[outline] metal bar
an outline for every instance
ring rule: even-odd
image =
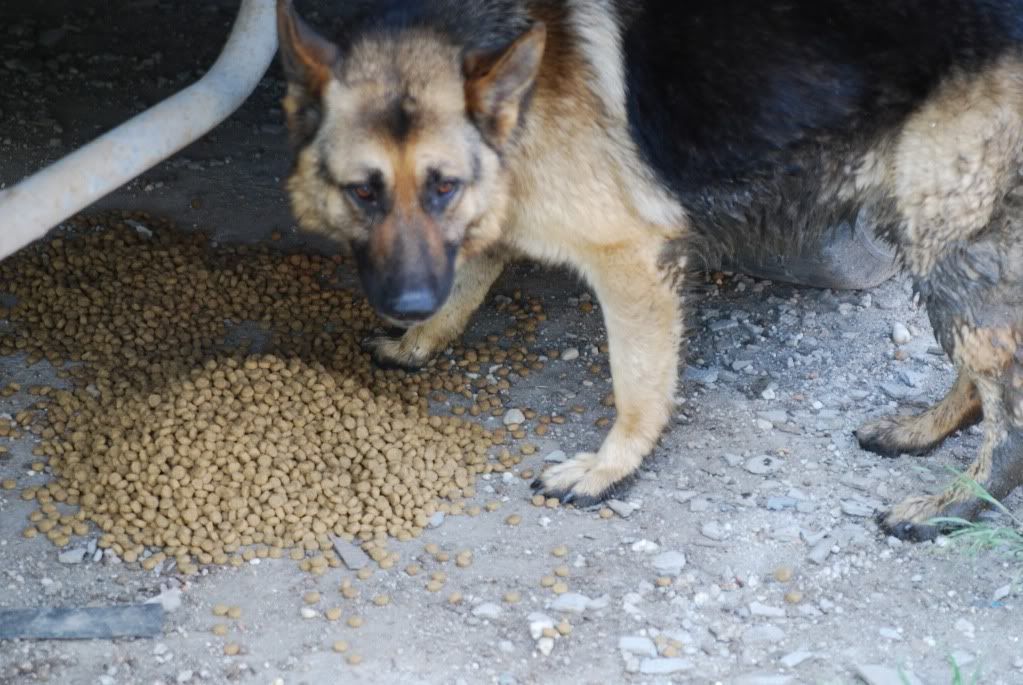
[[[0,260],[47,233],[51,228],[203,136],[233,113],[255,89],[274,57],[277,45],[274,0],[242,0],[232,31],[217,61],[199,81],[16,185],[0,192]]]

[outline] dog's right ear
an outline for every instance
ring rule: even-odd
[[[277,0],[277,19],[279,50],[282,64],[288,84],[287,94],[283,102],[293,145],[297,148],[307,143],[314,136],[320,125],[322,104],[321,95],[340,59],[338,48],[307,25],[294,10],[291,0]]]

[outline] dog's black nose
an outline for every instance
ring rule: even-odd
[[[427,318],[435,312],[440,303],[437,294],[433,289],[425,287],[418,287],[401,293],[390,301],[388,308],[393,317],[403,320],[422,320]]]

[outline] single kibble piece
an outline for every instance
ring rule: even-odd
[[[507,517],[505,521],[507,525],[512,526],[516,526],[520,525],[522,521],[522,517],[517,514],[512,514]]]
[[[227,616],[230,609],[229,605],[217,603],[212,608],[212,615],[220,617]]]
[[[448,602],[453,605],[459,604],[463,601],[463,597],[462,593],[456,591],[450,594],[448,598]]]
[[[558,581],[554,576],[549,576],[542,577],[540,583],[542,587],[549,588],[553,587]]]
[[[563,594],[568,593],[569,589],[567,584],[563,582],[558,582],[550,589],[556,594]]]
[[[227,616],[232,619],[240,619],[242,615],[242,608],[235,606],[228,609]]]
[[[569,577],[571,572],[569,567],[565,565],[561,565],[554,569],[554,573],[557,577],[561,578],[565,578]]]
[[[360,616],[354,615],[349,617],[347,621],[347,625],[352,628],[359,628],[364,624],[364,620]]]
[[[520,593],[515,591],[511,591],[504,594],[503,599],[504,602],[510,604],[516,604],[520,602],[522,598]]]
[[[775,580],[781,583],[787,583],[791,581],[794,576],[794,572],[792,568],[788,567],[780,567],[774,571],[774,576]]]
[[[320,601],[321,597],[320,593],[315,591],[311,591],[304,594],[303,600],[306,604],[311,605],[317,604]]]
[[[343,640],[338,640],[332,643],[332,647],[333,651],[337,653],[343,653],[349,650],[349,643]]]
[[[382,594],[373,597],[373,603],[377,606],[382,607],[387,605],[391,602],[389,596]]]
[[[234,656],[238,655],[241,651],[240,645],[234,643],[230,643],[225,645],[223,649],[223,653],[228,656]]]
[[[346,660],[348,664],[353,666],[360,665],[363,661],[363,656],[356,654],[350,654]]]
[[[211,630],[212,633],[217,636],[222,637],[227,635],[229,629],[226,624],[218,623],[213,626]]]
[[[560,558],[566,557],[569,552],[568,548],[564,545],[560,545],[552,550],[551,552],[553,556]]]

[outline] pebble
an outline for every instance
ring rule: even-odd
[[[565,452],[561,450],[556,450],[551,452],[545,456],[544,461],[548,463],[562,463],[567,460],[567,456]]]
[[[431,516],[428,521],[428,528],[436,528],[441,526],[444,522],[446,516],[444,512],[438,511]]]
[[[487,602],[478,605],[472,609],[472,615],[483,619],[494,620],[500,617],[503,611],[501,607],[494,603]]]
[[[903,638],[901,634],[897,629],[888,627],[883,628],[879,629],[879,635],[884,638],[894,641],[902,641]]]
[[[799,503],[795,498],[787,497],[774,496],[768,498],[765,505],[768,510],[773,511],[782,511],[788,509],[796,509]]]
[[[83,561],[87,553],[87,549],[83,547],[80,547],[62,552],[58,555],[58,562],[65,564],[77,564]]]
[[[669,551],[658,555],[652,559],[652,565],[661,575],[670,576],[679,576],[686,564],[686,557],[682,552],[674,551]]]
[[[857,665],[855,669],[858,676],[868,685],[923,685],[922,681],[914,674],[903,669],[890,668],[882,665]]]
[[[718,369],[714,368],[704,369],[690,366],[686,368],[683,374],[683,380],[687,381],[691,381],[701,385],[708,386],[712,385],[717,382],[720,373]]]
[[[553,651],[555,644],[554,638],[549,637],[541,637],[536,643],[538,651],[544,656],[549,656]]]
[[[784,460],[765,455],[752,458],[747,461],[744,468],[750,473],[756,475],[769,475],[778,471],[784,464]]]
[[[962,633],[967,637],[973,639],[975,632],[975,626],[969,621],[965,619],[960,619],[956,621],[954,628],[958,631]]]
[[[550,630],[554,630],[556,626],[556,622],[553,618],[546,614],[538,612],[533,612],[528,615],[527,619],[529,622],[529,631],[531,636],[534,641],[541,639],[544,635],[545,631]]]
[[[999,588],[994,592],[992,602],[999,602],[1009,597],[1012,592],[1012,585],[1006,585]]]
[[[656,658],[643,660],[640,665],[640,673],[647,675],[667,675],[690,670],[693,668],[693,664],[687,660],[679,658]]]
[[[606,506],[622,518],[629,518],[639,507],[634,504],[615,499],[606,501]]]
[[[742,635],[742,641],[747,644],[751,645],[764,644],[773,644],[778,643],[784,640],[786,636],[784,631],[772,625],[764,625],[748,628]]]
[[[768,606],[759,602],[752,602],[749,606],[749,608],[751,615],[760,617],[777,618],[784,618],[786,614],[785,610],[780,608]]]
[[[793,682],[793,677],[789,675],[777,674],[754,673],[741,676],[730,682],[734,685],[787,685]]]
[[[646,539],[642,539],[632,544],[631,548],[633,552],[649,554],[655,553],[661,548],[658,544]]]
[[[333,546],[335,551],[349,570],[357,571],[367,567],[370,562],[370,558],[361,548],[354,544],[346,541],[340,538],[333,539]]]
[[[313,619],[319,616],[319,612],[309,607],[302,607],[300,610],[300,615],[305,619]]]
[[[519,409],[511,409],[504,415],[503,422],[505,426],[514,425],[520,425],[526,422],[525,414]]]
[[[587,596],[577,593],[565,593],[558,596],[551,605],[551,609],[555,611],[580,614],[589,609],[601,608],[601,600],[592,600]]]
[[[561,360],[566,361],[573,361],[579,358],[580,352],[577,348],[573,347],[569,347],[562,351],[560,356]]]
[[[793,670],[803,663],[815,657],[815,656],[812,652],[804,651],[796,651],[785,655],[779,661],[780,664],[785,667]]]
[[[724,527],[716,521],[711,521],[704,523],[701,527],[701,534],[708,539],[716,541],[721,541],[727,539],[727,533]]]
[[[867,518],[872,516],[877,508],[867,503],[855,500],[843,500],[841,503],[841,511],[847,515],[860,518]]]
[[[658,657],[658,650],[656,645],[650,638],[639,636],[624,636],[619,639],[618,648],[623,652],[637,656]]]
[[[906,325],[900,322],[893,324],[891,336],[893,342],[897,345],[905,345],[912,341],[912,336]]]

